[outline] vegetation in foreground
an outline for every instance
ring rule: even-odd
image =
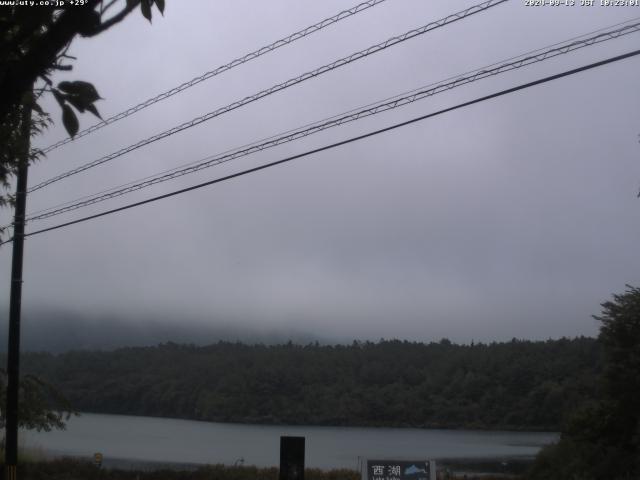
[[[67,458],[29,463],[19,465],[19,478],[27,478],[31,480],[84,480],[88,479],[103,480],[278,480],[278,468],[262,468],[243,466],[236,467],[219,465],[204,466],[193,470],[180,470],[168,469],[147,471],[133,470],[126,470],[99,468],[88,461]],[[305,480],[360,480],[360,472],[353,470],[344,469],[324,471],[317,469],[305,469]],[[479,477],[467,476],[466,480],[516,480],[520,477],[496,477],[484,476]],[[449,480],[463,477],[443,476],[438,477]]]
[[[613,295],[613,300],[603,303],[602,315],[594,317],[602,323],[598,339],[604,350],[604,368],[599,379],[600,396],[594,400],[585,402],[564,427],[559,442],[543,449],[538,456],[530,475],[530,480],[638,480],[640,476],[640,289],[629,286],[624,294]]]
[[[358,342],[334,346],[289,344],[272,346],[222,342],[203,347],[167,343],[156,347],[126,348],[113,351],[78,351],[61,354],[33,353],[23,355],[23,369],[57,386],[77,411],[137,415],[242,423],[500,429],[557,430],[570,413],[587,398],[594,398],[597,371],[601,356],[600,347],[593,338],[576,338],[536,342],[515,340],[504,343],[457,345],[447,340],[426,344],[403,341]]]
[[[190,470],[181,470],[169,468],[149,471],[100,468],[88,461],[69,458],[63,458],[47,461],[24,463],[18,467],[23,470],[18,472],[20,477],[32,480],[83,480],[87,479],[106,480],[266,480],[278,480],[278,468],[263,468],[239,466],[238,467],[218,465],[206,466]],[[305,470],[305,480],[359,480],[359,473],[351,470],[334,470],[325,472],[320,470],[309,469]]]

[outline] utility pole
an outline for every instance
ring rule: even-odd
[[[6,409],[5,458],[6,473],[5,480],[17,480],[18,432],[19,390],[20,332],[24,238],[28,167],[30,151],[31,115],[31,106],[22,105],[21,123],[20,127],[21,147],[19,151],[17,178],[14,219],[10,303],[7,367],[7,375],[8,379]]]

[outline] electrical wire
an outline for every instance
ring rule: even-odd
[[[31,213],[26,218],[27,222],[45,219],[114,198],[217,165],[295,140],[338,126],[400,107],[479,80],[531,65],[589,46],[597,44],[640,31],[640,21],[581,40],[556,44],[560,46],[542,51],[538,50],[532,55],[524,54],[513,60],[500,64],[493,64],[460,76],[451,81],[446,80],[369,105],[365,108],[348,112],[275,136],[270,137],[264,141],[257,142],[194,162],[184,167],[179,167],[133,182],[57,206]]]
[[[636,56],[640,54],[640,49],[589,64],[530,82],[513,87],[428,114],[421,116],[380,129],[298,154],[279,160],[249,169],[219,178],[130,204],[39,230],[27,233],[25,237],[32,236],[59,229],[126,210],[198,189],[269,168],[304,157],[368,138],[459,109],[549,82],[555,80]],[[11,242],[13,238],[0,243],[0,245]]]
[[[353,113],[361,109],[369,107],[417,92],[422,89],[433,86],[439,83],[443,83],[482,70],[486,70],[497,65],[550,49],[600,32],[633,22],[640,20],[640,17],[636,17],[607,26],[558,42],[505,59],[495,62],[480,69],[471,70],[455,75],[449,77],[439,82],[434,82],[425,86],[420,87],[374,102],[316,121],[267,137],[222,152],[217,155],[222,155],[267,141],[275,138],[284,135],[334,119],[347,114]],[[48,212],[58,208],[114,191],[150,179],[164,175],[201,162],[207,159],[202,159],[193,161],[150,175],[91,194],[57,204],[53,206],[31,212],[30,215],[34,216],[43,212]],[[622,32],[619,36],[626,34]],[[624,26],[621,30],[626,29]]]
[[[225,72],[284,46],[294,42],[349,17],[382,3],[387,0],[369,0],[321,21],[265,46],[205,73],[182,84],[146,100],[128,109],[110,117],[77,133],[74,137],[67,137],[43,149],[43,153],[47,153],[56,149],[63,145],[94,132],[102,128],[132,115],[154,104],[164,100],[213,77]]]
[[[107,162],[144,146],[205,122],[223,114],[295,85],[346,65],[423,34],[504,3],[509,0],[489,0],[467,8],[461,11],[389,39],[385,41],[349,55],[340,59],[271,87],[181,124],[170,129],[152,136],[76,168],[42,182],[29,189],[27,193],[31,193],[51,184]]]

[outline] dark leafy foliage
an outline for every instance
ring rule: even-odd
[[[348,346],[295,345],[291,344],[271,346],[221,342],[206,348],[167,343],[156,347],[122,349],[110,352],[79,351],[62,354],[25,354],[23,362],[24,368],[47,379],[58,387],[79,411],[184,418],[212,421],[297,424],[456,427],[557,430],[568,415],[587,399],[595,396],[594,380],[601,352],[593,338],[539,342],[519,341],[461,346],[447,341],[425,344],[404,341],[356,342]]]
[[[275,467],[269,468],[260,468],[249,466],[237,466],[209,465],[187,470],[170,468],[158,470],[127,470],[100,468],[87,461],[69,458],[64,458],[49,461],[18,464],[18,478],[26,478],[30,480],[84,480],[88,479],[97,480],[278,480],[280,471]],[[361,476],[360,471],[344,469],[329,470],[305,469],[304,476],[306,480],[360,480]],[[440,478],[450,480],[515,480],[521,477],[482,475],[474,475],[452,476],[443,474]]]
[[[18,423],[21,428],[43,431],[49,431],[53,429],[64,429],[66,420],[74,413],[65,397],[52,385],[33,375],[26,375],[21,378],[19,391],[21,407],[19,411]],[[6,402],[6,396],[7,374],[5,370],[0,369],[0,405],[4,406]],[[5,412],[3,407],[0,411],[0,428],[5,429]]]
[[[261,468],[246,466],[233,467],[221,465],[204,466],[191,470],[166,469],[147,471],[109,469],[99,468],[90,462],[66,458],[46,462],[24,463],[18,466],[18,478],[27,478],[31,480],[84,480],[88,479],[105,480],[277,480],[279,476],[278,468]],[[323,471],[316,469],[305,469],[305,480],[359,480],[360,476],[359,472],[351,470],[337,470]]]
[[[601,322],[599,341],[602,345],[604,356],[604,368],[598,380],[601,394],[596,400],[585,404],[571,417],[563,430],[560,442],[543,450],[539,456],[530,475],[531,480],[561,480],[568,479],[591,480],[637,480],[640,476],[640,289],[629,286],[624,294],[613,296],[613,300],[602,304],[603,310],[602,315],[594,317]]]
[[[64,1],[57,5],[53,1],[48,5],[30,5],[26,1],[0,7],[0,112],[0,187],[6,189],[12,176],[16,173],[18,162],[26,159],[30,162],[43,154],[28,147],[27,136],[21,134],[21,112],[25,107],[35,113],[30,134],[36,135],[50,123],[50,118],[37,102],[43,94],[52,94],[60,105],[63,124],[69,135],[73,136],[78,132],[79,122],[76,113],[88,111],[100,118],[95,102],[101,98],[92,84],[82,81],[64,81],[55,86],[50,78],[55,71],[72,71],[71,61],[75,58],[67,54],[70,45],[75,36],[93,37],[107,30],[118,23],[139,6],[143,15],[151,21],[151,7],[155,4],[162,14],[165,7],[165,0],[87,0],[78,8]],[[13,202],[11,196],[0,195],[0,206]]]

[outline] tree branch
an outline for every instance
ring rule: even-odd
[[[129,1],[124,9],[123,9],[117,14],[105,21],[100,24],[99,26],[87,33],[84,33],[83,36],[88,37],[92,37],[110,28],[114,25],[120,22],[132,11],[137,8],[140,3],[140,0],[136,0],[132,1]],[[110,2],[112,3],[107,6],[111,6],[114,2]]]
[[[117,14],[95,27],[91,25],[97,14],[95,8],[104,0],[88,0],[82,8],[70,8],[63,11],[56,20],[35,42],[20,61],[8,66],[6,73],[0,80],[0,90],[3,94],[0,98],[0,120],[2,120],[20,100],[23,94],[32,87],[38,77],[45,74],[46,70],[55,67],[59,52],[81,31],[83,36],[92,37],[106,30],[121,21],[140,4],[140,0],[129,0],[126,6]]]
[[[111,8],[112,6],[118,2],[118,0],[112,0],[106,5],[104,5],[104,0],[101,5],[101,9],[100,14],[102,15],[107,12],[107,10]]]

